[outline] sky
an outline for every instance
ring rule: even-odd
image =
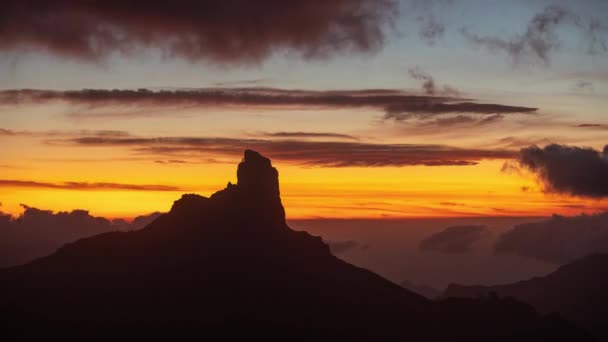
[[[567,1],[367,1],[295,1],[286,6],[282,1],[174,1],[170,7],[156,2],[144,6],[98,2],[77,5],[55,0],[43,4],[8,1],[0,16],[0,210],[17,217],[28,207],[57,211],[84,209],[97,216],[128,219],[147,213],[167,211],[183,192],[209,195],[236,180],[236,167],[247,147],[269,156],[279,171],[282,199],[289,219],[344,218],[533,217],[603,212],[608,206],[608,118],[608,2],[599,0]]]

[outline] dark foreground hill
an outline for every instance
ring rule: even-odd
[[[185,195],[175,202],[170,211],[139,231],[105,233],[64,246],[52,255],[24,265],[0,270],[0,317],[3,335],[41,335],[47,337],[74,335],[150,336],[280,336],[299,339],[309,337],[336,337],[346,340],[388,340],[431,341],[451,339],[458,341],[539,340],[584,341],[590,339],[585,333],[558,317],[538,315],[529,305],[510,299],[451,299],[440,302],[433,302],[398,286],[369,271],[351,265],[333,256],[320,238],[292,230],[287,226],[279,194],[278,173],[269,160],[253,151],[246,151],[237,173],[238,183],[227,187],[207,198],[196,195]]]
[[[608,339],[608,254],[594,254],[562,266],[549,275],[511,284],[492,286],[465,286],[452,284],[446,289],[445,296],[452,297],[474,297],[493,292],[502,296],[511,296],[530,304],[542,313],[558,313],[604,339]]]

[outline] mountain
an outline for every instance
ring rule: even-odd
[[[444,294],[445,297],[475,297],[493,292],[500,296],[510,296],[530,304],[542,313],[558,313],[604,339],[608,339],[608,276],[606,272],[608,268],[608,254],[593,254],[560,267],[555,272],[543,277],[538,277],[510,284],[491,286],[465,286],[453,284],[449,285]]]
[[[434,302],[401,287],[367,270],[353,266],[335,257],[321,238],[292,230],[287,226],[279,190],[278,173],[269,160],[256,152],[247,150],[237,169],[237,185],[230,184],[208,198],[192,194],[183,195],[170,210],[139,231],[105,233],[65,245],[54,254],[23,265],[0,270],[0,320],[3,324],[3,336],[14,334],[19,336],[38,335],[48,337],[77,335],[82,336],[116,336],[227,337],[338,338],[348,340],[385,340],[390,339],[421,341],[452,339],[469,341],[526,340],[589,341],[588,335],[557,316],[540,316],[528,305],[509,298],[456,299]]]
[[[417,293],[429,299],[434,299],[439,297],[443,294],[441,291],[432,287],[428,285],[422,284],[416,284],[411,282],[404,280],[399,284],[403,287],[415,293]]]

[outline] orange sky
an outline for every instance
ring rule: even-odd
[[[154,39],[141,41],[139,28],[129,36],[132,22],[105,17],[109,30],[98,30],[93,14],[81,23],[95,26],[89,30],[69,30],[72,35],[48,35],[57,27],[34,31],[22,21],[13,21],[14,33],[0,51],[0,211],[18,215],[22,204],[50,210],[86,209],[99,216],[130,217],[155,211],[167,211],[184,191],[209,195],[236,180],[236,168],[244,148],[255,149],[272,159],[280,174],[282,197],[289,218],[365,218],[483,216],[530,216],[589,213],[608,209],[608,201],[545,193],[542,184],[523,170],[500,171],[507,162],[514,166],[520,149],[535,145],[562,144],[601,151],[608,142],[608,63],[605,32],[599,20],[608,3],[563,2],[569,13],[576,13],[581,21],[554,20],[538,28],[542,15],[554,13],[542,2],[517,2],[441,1],[409,6],[403,1],[385,17],[356,16],[360,29],[337,30],[344,21],[323,23],[324,18],[312,18],[313,35],[285,20],[281,35],[272,34],[277,25],[235,30],[231,27],[247,23],[227,21],[224,39],[217,39],[218,29],[206,30],[204,20],[197,31],[188,26],[170,25],[176,32],[160,30]],[[217,41],[219,46],[194,46],[192,51],[186,49],[201,34],[200,42]],[[281,39],[291,32],[294,39]],[[607,158],[598,151],[596,159]]]
[[[500,170],[505,160],[487,160],[471,166],[352,167],[334,168],[296,165],[288,162],[273,161],[274,165],[279,169],[282,197],[289,219],[327,217],[337,218],[356,217],[394,218],[402,217],[497,216],[540,216],[554,213],[573,214],[583,211],[592,212],[603,209],[605,204],[599,201],[574,199],[564,196],[549,195],[542,192],[531,176],[504,173]],[[94,148],[93,151],[61,146],[28,145],[32,137],[2,137],[3,145],[14,144],[14,148],[4,151],[5,162],[14,162],[15,166],[3,168],[3,179],[20,180],[32,180],[40,183],[61,184],[66,182],[107,183],[172,186],[179,189],[171,191],[108,189],[62,189],[20,185],[16,186],[4,185],[0,189],[3,211],[16,215],[22,211],[20,203],[39,208],[57,210],[86,209],[95,215],[111,217],[130,217],[155,211],[168,211],[173,202],[185,191],[208,195],[224,187],[228,181],[236,182],[236,167],[240,158],[232,156],[223,156],[225,163],[169,164],[155,163],[149,160],[130,160],[125,152],[116,148]]]

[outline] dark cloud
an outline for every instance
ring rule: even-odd
[[[605,40],[603,35],[607,32],[606,28],[599,20],[592,18],[587,22],[583,20],[576,14],[565,8],[555,5],[547,6],[542,12],[536,14],[528,23],[526,31],[509,39],[493,36],[483,36],[472,33],[466,28],[462,28],[461,32],[468,41],[474,44],[488,49],[493,52],[506,52],[516,64],[527,61],[534,63],[539,62],[546,65],[550,64],[550,55],[560,49],[560,41],[557,30],[560,26],[573,26],[582,31],[588,46],[587,50],[591,53],[606,52]]]
[[[118,1],[73,1],[65,0],[33,1],[8,0],[3,2],[0,14],[0,50],[38,49],[59,56],[95,61],[114,53],[131,54],[147,47],[160,48],[166,56],[175,56],[195,61],[206,60],[218,63],[258,63],[279,50],[298,54],[305,58],[325,57],[338,53],[373,52],[383,46],[386,31],[397,14],[398,7],[395,0],[345,0],[323,1],[293,0],[288,3],[277,0],[204,0],[149,1],[142,4]]]
[[[255,107],[278,108],[307,108],[311,109],[326,108],[344,109],[361,108],[369,108],[385,111],[385,119],[403,120],[414,115],[420,117],[450,113],[472,113],[484,115],[515,113],[534,113],[538,109],[529,107],[479,103],[463,98],[444,96],[413,95],[398,90],[380,89],[340,90],[315,91],[309,90],[295,90],[271,88],[200,88],[196,89],[161,90],[155,91],[146,89],[132,90],[116,90],[88,89],[72,91],[34,90],[25,89],[0,91],[0,104],[14,105],[32,103],[45,103],[55,101],[64,101],[72,104],[85,106],[84,110],[101,107],[124,106],[142,107],[147,110],[120,112],[113,114],[106,114],[102,116],[148,116],[150,107],[155,108],[160,106],[211,107],[234,107],[243,106],[249,108]],[[87,114],[78,116],[85,117]]]
[[[546,192],[562,193],[577,196],[597,198],[608,197],[608,144],[602,152],[589,148],[553,144],[542,148],[535,146],[521,149],[518,159],[520,166],[530,171],[536,175]]]
[[[262,135],[267,137],[290,138],[333,138],[351,140],[360,140],[356,137],[351,135],[337,133],[319,132],[267,132]]]
[[[455,226],[449,227],[439,232],[432,234],[420,242],[419,248],[423,251],[429,251],[445,253],[465,253],[471,251],[473,244],[481,239],[485,232],[485,226],[479,225],[468,225],[466,226]]]
[[[412,111],[398,106],[391,108],[389,112],[385,115],[385,119],[392,119],[398,121],[402,121],[414,118],[420,118],[425,119],[429,118],[428,113],[468,113],[481,114],[493,116],[497,114],[520,113],[531,113],[536,112],[537,108],[522,107],[508,106],[496,104],[481,104],[469,102],[462,102],[449,104],[443,103],[439,103],[432,105],[432,112],[419,111],[419,112]]]
[[[130,223],[120,219],[112,221],[102,217],[94,217],[84,210],[74,210],[70,212],[55,212],[24,206],[25,210],[21,216],[14,218],[0,212],[0,268],[24,263],[33,259],[47,255],[53,252],[64,244],[83,238],[110,231],[124,231],[141,229],[161,214],[157,213],[138,217]]]
[[[446,96],[460,96],[461,94],[459,91],[449,86],[444,85],[443,88],[438,88],[433,77],[428,73],[417,66],[408,70],[409,75],[414,79],[422,82],[421,86],[424,92],[428,95],[438,95],[440,94]]]
[[[350,240],[346,240],[344,241],[325,241],[329,246],[331,251],[336,254],[340,254],[349,251],[357,249],[362,250],[367,250],[369,247],[369,245],[360,243],[356,241]]]
[[[67,182],[59,183],[41,182],[25,180],[18,180],[0,179],[0,187],[6,187],[13,188],[17,187],[28,188],[44,188],[70,190],[120,190],[143,191],[182,191],[179,187],[165,185],[147,184],[126,184],[120,183],[90,182]]]
[[[555,215],[550,219],[538,222],[521,224],[501,235],[496,242],[495,249],[497,253],[512,253],[541,260],[552,263],[561,264],[570,262],[593,253],[608,253],[608,213],[567,217]]]
[[[440,145],[383,144],[337,141],[283,140],[177,137],[123,138],[83,137],[52,141],[56,144],[68,144],[74,146],[89,146],[126,147],[137,153],[157,156],[167,156],[178,159],[199,158],[203,155],[229,155],[239,157],[244,149],[252,149],[269,156],[274,160],[312,166],[329,167],[343,167],[354,166],[367,167],[423,165],[430,166],[459,166],[474,165],[483,159],[511,159],[517,155],[517,151],[501,150],[467,149]]]
[[[598,129],[603,130],[608,129],[608,124],[580,124],[575,127],[583,128],[594,129]]]

